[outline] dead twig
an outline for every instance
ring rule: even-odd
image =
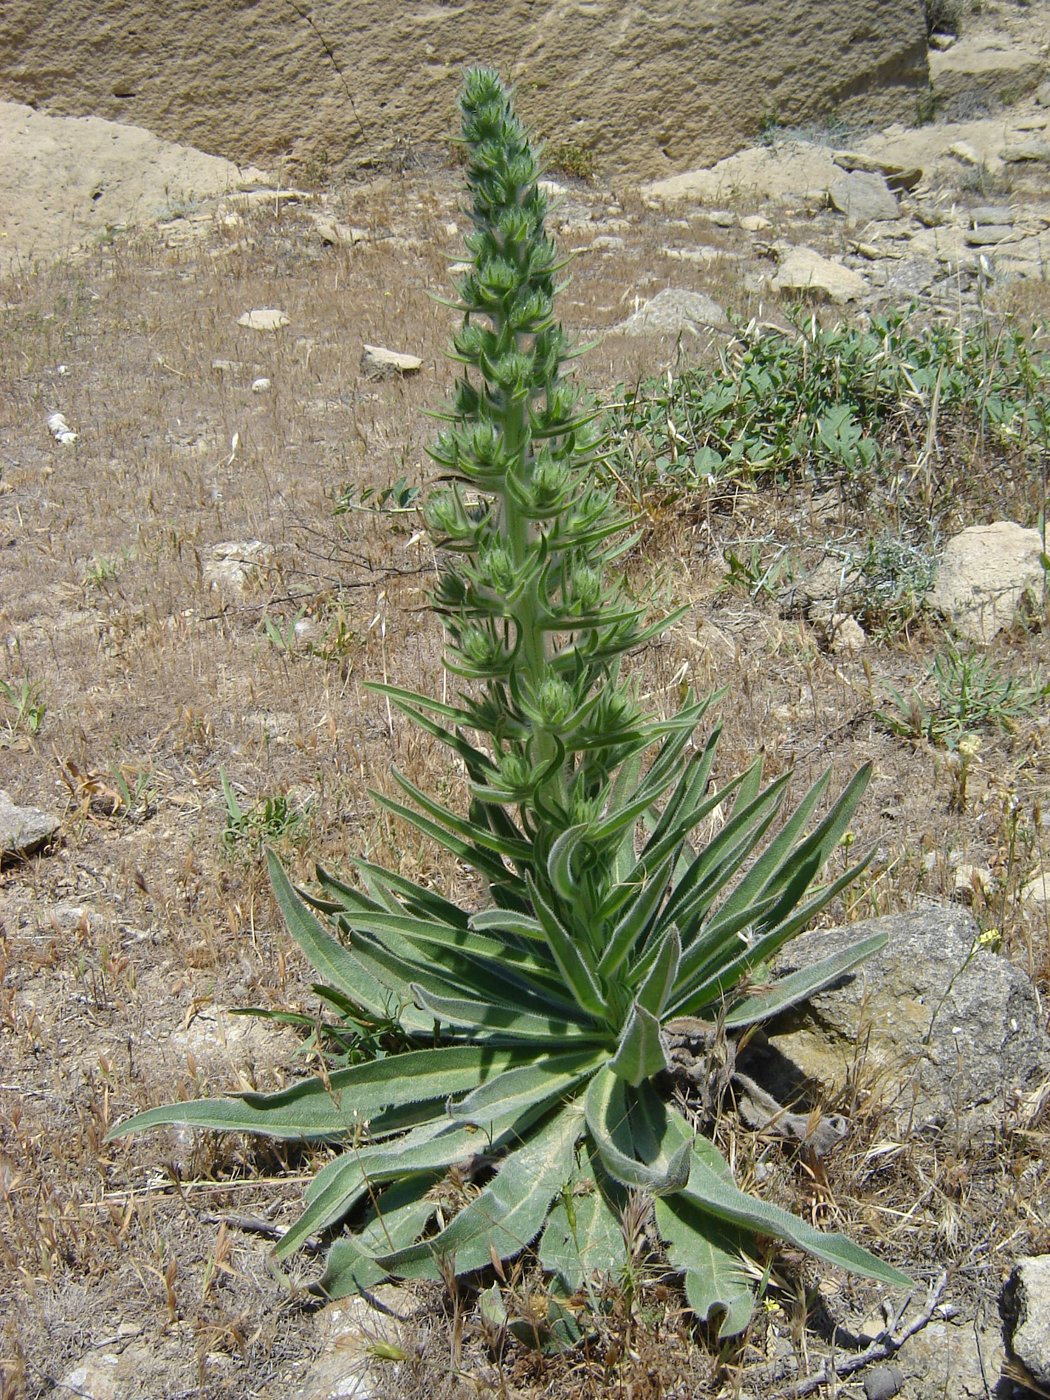
[[[948,1279],[947,1271],[943,1271],[929,1287],[925,1304],[919,1313],[906,1325],[902,1326],[903,1308],[891,1325],[886,1328],[862,1351],[851,1356],[839,1358],[828,1358],[817,1371],[795,1381],[790,1388],[778,1393],[774,1400],[797,1400],[826,1386],[831,1380],[844,1378],[874,1363],[883,1361],[895,1356],[908,1340],[928,1325],[938,1307]],[[763,1379],[776,1382],[784,1376],[781,1367],[776,1367],[780,1374],[768,1373]]]

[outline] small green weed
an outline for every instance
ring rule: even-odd
[[[553,172],[585,181],[593,180],[596,170],[596,161],[592,151],[578,142],[570,141],[562,141],[548,148],[546,153],[549,167]]]
[[[126,561],[117,557],[101,555],[95,555],[85,566],[83,578],[84,584],[99,587],[113,581],[120,575]]]
[[[893,687],[885,686],[889,707],[876,712],[878,719],[894,733],[912,739],[923,739],[955,749],[964,734],[983,729],[1013,730],[1019,721],[1030,717],[1050,693],[1050,683],[1007,676],[993,658],[975,653],[963,653],[951,646],[935,657],[923,680],[906,696]],[[932,684],[934,695],[929,700],[923,694]]]
[[[267,639],[275,649],[286,654],[294,654],[299,648],[299,627],[306,615],[306,608],[301,608],[287,621],[273,617],[268,613],[264,615],[260,628]]]
[[[604,458],[608,475],[640,505],[653,496],[674,498],[734,481],[843,481],[857,490],[900,477],[902,505],[907,505],[903,474],[916,444],[933,437],[938,423],[957,422],[1029,460],[1046,453],[1050,415],[1050,354],[1032,347],[1045,340],[1045,331],[1033,327],[1030,336],[1013,327],[994,336],[985,323],[965,328],[948,324],[919,327],[901,313],[873,318],[867,330],[845,325],[823,329],[814,318],[796,319],[790,332],[742,321],[714,371],[701,366],[645,381],[633,389],[619,388],[607,421],[610,445]],[[945,480],[937,488],[950,495],[952,488]]]
[[[421,488],[410,484],[405,476],[401,476],[393,483],[382,488],[362,487],[345,482],[335,494],[332,511],[335,516],[354,511],[395,514],[415,512],[420,502]]]
[[[220,778],[226,810],[226,818],[222,837],[224,845],[230,850],[248,847],[257,847],[285,839],[295,839],[305,834],[307,812],[283,794],[267,795],[245,810],[241,807],[225,769],[220,769]]]
[[[936,572],[936,562],[932,551],[913,544],[889,532],[868,540],[864,554],[851,559],[850,566],[854,570],[865,624],[886,636],[894,636],[904,632],[917,617],[924,601],[933,585]]]
[[[44,699],[41,684],[26,677],[9,681],[0,680],[0,700],[4,707],[3,720],[9,734],[21,732],[34,736],[39,733],[47,711],[47,705]]]
[[[793,564],[785,546],[781,546],[770,562],[766,562],[762,542],[753,542],[746,556],[737,553],[731,546],[724,551],[726,570],[719,591],[738,591],[747,593],[753,600],[762,597],[774,598],[780,587],[789,582],[794,576]]]

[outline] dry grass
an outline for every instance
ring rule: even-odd
[[[220,1223],[227,1214],[279,1223],[298,1198],[310,1160],[263,1144],[171,1134],[106,1146],[107,1127],[131,1111],[178,1096],[281,1084],[302,1067],[293,1032],[229,1017],[231,1006],[312,1010],[307,971],[282,931],[261,870],[258,840],[228,841],[221,771],[265,835],[265,798],[285,797],[300,819],[278,842],[298,878],[317,860],[337,870],[354,851],[454,886],[458,872],[369,804],[367,786],[386,787],[392,763],[453,799],[461,783],[444,756],[361,688],[369,677],[441,691],[440,637],[423,604],[432,561],[412,513],[332,509],[340,490],[423,482],[430,425],[420,410],[440,401],[451,377],[442,356],[452,314],[434,300],[458,251],[455,185],[444,175],[344,196],[343,217],[371,235],[352,249],[325,248],[300,211],[265,207],[207,220],[189,242],[168,246],[189,220],[5,285],[0,404],[1,677],[36,699],[38,722],[0,701],[0,768],[13,800],[62,814],[62,842],[0,874],[0,1395],[44,1396],[105,1338],[142,1348],[131,1396],[284,1395],[317,1344],[307,1308],[268,1268],[265,1239]],[[1047,918],[1017,899],[1021,883],[1046,852],[1047,730],[1037,716],[1013,733],[986,736],[961,806],[944,752],[895,740],[872,720],[879,680],[915,680],[936,638],[920,630],[853,657],[832,655],[819,631],[764,601],[722,591],[724,546],[774,538],[804,563],[819,556],[824,537],[875,530],[858,506],[795,494],[745,494],[659,513],[634,564],[691,606],[690,616],[640,662],[657,703],[673,703],[679,684],[730,685],[721,762],[725,776],[763,750],[771,775],[794,764],[802,784],[830,763],[839,779],[870,758],[876,775],[854,835],[880,847],[873,873],[834,914],[860,918],[954,893],[954,859],[991,867],[998,880],[974,911],[1002,931],[1005,951],[1045,989],[1050,972]],[[636,1279],[610,1292],[585,1348],[555,1359],[486,1332],[468,1297],[432,1289],[397,1384],[400,1395],[741,1395],[789,1351],[808,1370],[818,1309],[791,1268],[741,1344],[720,1349],[691,1327],[679,1294],[648,1254],[642,1234]],[[886,1152],[876,1093],[858,1096],[850,1144],[820,1171],[739,1130],[727,1141],[741,1176],[766,1172],[765,1190],[819,1220],[847,1227],[926,1276],[947,1264],[963,1302],[987,1301],[1009,1256],[1050,1245],[1031,1204],[1047,1186],[1040,1131],[1003,1140],[984,1158],[907,1141]],[[693,283],[748,314],[742,265],[726,259],[697,274],[661,251],[675,242],[727,237],[704,223],[677,229],[628,198],[624,248],[581,256],[561,311],[570,327],[607,328],[658,287]],[[581,370],[601,393],[658,369],[675,347],[609,338]],[[258,540],[271,549],[240,591],[208,583],[215,544]],[[359,367],[362,342],[421,354],[424,369],[413,379],[368,380]],[[1033,626],[996,643],[1001,663],[1024,673],[1048,663],[1046,632]],[[275,335],[238,328],[243,311],[278,305],[291,323]],[[866,1290],[852,1283],[824,1304],[836,1319],[863,1315]],[[58,410],[80,435],[73,447],[51,441],[45,423]],[[988,473],[975,472],[975,497],[1013,507]],[[537,1281],[521,1273],[521,1317],[540,1306]],[[584,248],[597,230],[579,218],[561,240]]]

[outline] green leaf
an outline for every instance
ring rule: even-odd
[[[620,1037],[616,1053],[609,1063],[609,1069],[628,1084],[636,1087],[669,1068],[669,1064],[663,1042],[658,1018],[635,1001]]]
[[[175,1124],[217,1130],[260,1134],[285,1139],[335,1139],[362,1128],[372,1117],[392,1105],[411,1105],[431,1101],[443,1103],[450,1097],[464,1094],[521,1062],[522,1052],[473,1046],[453,1047],[412,1051],[361,1064],[320,1077],[309,1078],[273,1094],[247,1093],[232,1099],[201,1100],[171,1104],[144,1111],[111,1130],[111,1139],[153,1127]]]
[[[315,1234],[340,1221],[377,1185],[395,1179],[423,1173],[434,1179],[450,1166],[492,1146],[498,1140],[470,1128],[453,1124],[444,1115],[440,1120],[422,1125],[392,1142],[352,1149],[334,1159],[317,1174],[306,1190],[306,1208],[274,1248],[277,1259],[286,1258]]]
[[[817,1258],[855,1274],[895,1287],[912,1288],[912,1280],[898,1269],[886,1264],[840,1233],[818,1231],[807,1222],[772,1204],[743,1193],[728,1179],[726,1165],[715,1147],[706,1139],[698,1136],[695,1140],[688,1183],[681,1194],[706,1214],[751,1233],[767,1235],[798,1246]]]
[[[735,1029],[766,1020],[786,1009],[801,1002],[828,985],[869,957],[885,945],[888,935],[880,933],[856,941],[843,950],[824,959],[812,967],[802,968],[777,980],[776,985],[768,991],[750,996],[734,1004],[723,1020],[727,1029]]]
[[[580,1022],[563,1020],[553,1015],[546,1017],[529,1012],[521,1012],[511,1006],[465,998],[434,996],[419,984],[413,984],[412,991],[417,1004],[432,1015],[435,1021],[455,1026],[470,1026],[486,1031],[505,1042],[532,1040],[585,1041],[593,1042],[601,1038],[597,1031],[590,1031]]]
[[[662,1136],[654,1135],[653,1122],[663,1113],[666,1127],[667,1108],[657,1098],[654,1106],[655,1091],[645,1084],[638,1092],[632,1089],[609,1068],[602,1068],[590,1081],[584,1100],[586,1122],[603,1167],[613,1179],[628,1187],[646,1190],[659,1194],[680,1189],[687,1182],[690,1169],[690,1143],[676,1140],[669,1131]]]
[[[556,1097],[565,1097],[600,1065],[605,1057],[605,1052],[576,1051],[564,1054],[555,1054],[515,1068],[488,1080],[449,1109],[453,1121],[473,1123],[482,1127],[494,1119],[500,1119],[548,1103]]]
[[[655,945],[656,955],[636,996],[636,1004],[657,1018],[662,1015],[678,978],[682,952],[681,943],[677,927],[672,923],[664,933],[659,943]]]
[[[370,973],[353,954],[328,933],[307,908],[288,879],[276,855],[267,851],[267,866],[274,894],[288,930],[322,978],[333,985],[350,999],[377,1017],[384,1017],[390,1010],[390,989]]]
[[[556,1276],[562,1290],[568,1294],[601,1282],[603,1278],[618,1276],[626,1266],[627,1258],[621,1213],[626,1193],[619,1193],[624,1199],[610,1201],[613,1186],[602,1173],[595,1174],[592,1164],[588,1164],[564,1187],[561,1198],[551,1209],[539,1248],[539,1260],[544,1270]]]
[[[701,1321],[711,1322],[713,1313],[721,1312],[717,1335],[719,1340],[743,1333],[752,1316],[754,1301],[750,1274],[743,1260],[737,1237],[731,1229],[718,1223],[681,1195],[677,1194],[656,1200],[656,1225],[668,1248],[668,1257],[672,1266],[684,1274],[686,1297],[691,1309]]]
[[[532,903],[541,924],[550,951],[567,985],[581,1009],[599,1018],[605,1013],[605,998],[594,966],[587,953],[586,945],[581,938],[575,938],[562,922],[553,906],[538,889],[530,876],[526,876],[526,883]]]
[[[542,1227],[552,1200],[572,1174],[576,1142],[583,1129],[582,1117],[577,1109],[569,1105],[558,1110],[504,1159],[492,1181],[437,1235],[414,1246],[380,1256],[378,1263],[399,1277],[440,1277],[437,1261],[442,1258],[454,1259],[457,1274],[488,1265],[494,1256],[502,1260],[512,1257],[530,1244]]]
[[[372,1290],[388,1276],[386,1270],[376,1263],[375,1254],[404,1248],[415,1242],[423,1232],[436,1209],[436,1203],[431,1194],[433,1177],[413,1175],[384,1191],[372,1211],[370,1220],[357,1235],[336,1239],[328,1251],[324,1273],[311,1287],[311,1291],[333,1300]]]

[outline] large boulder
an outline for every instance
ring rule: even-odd
[[[995,1134],[1050,1070],[1050,1045],[1035,989],[1028,977],[1008,960],[980,944],[978,927],[968,910],[931,903],[915,910],[838,929],[812,932],[790,943],[779,964],[784,973],[814,964],[862,936],[881,930],[889,935],[885,947],[857,969],[767,1027],[768,1044],[809,1079],[834,1092],[861,1070],[901,1132],[947,1132],[959,1144]]]
[[[593,0],[587,4],[526,0],[391,4],[388,0],[324,1],[304,7],[279,0],[209,4],[182,0],[8,0],[0,9],[0,96],[57,115],[93,115],[146,127],[157,134],[244,163],[289,154],[300,168],[368,167],[430,142],[446,153],[461,74],[470,61],[488,62],[519,86],[521,113],[553,144],[583,149],[604,173],[656,177],[719,159],[752,140],[765,123],[793,124],[829,116],[877,123],[912,119],[928,78],[923,0],[888,5],[852,0],[772,0],[762,5],[684,0]]]

